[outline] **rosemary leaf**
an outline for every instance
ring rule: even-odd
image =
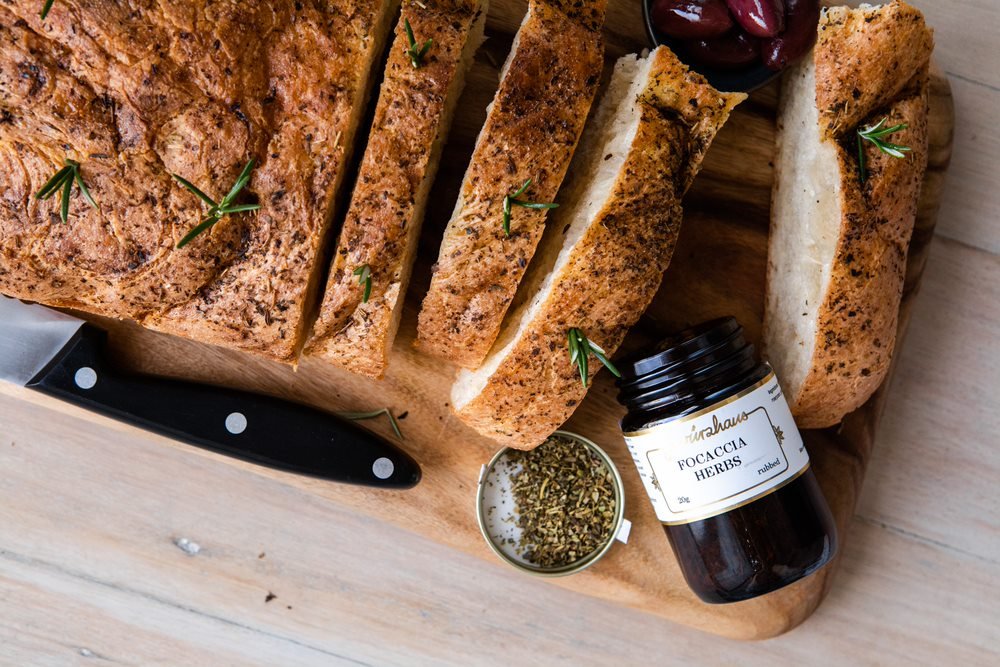
[[[617,378],[621,378],[621,373],[605,355],[604,351],[591,342],[589,345],[591,353]]]
[[[40,200],[46,200],[57,192],[61,192],[59,215],[64,225],[68,220],[69,210],[73,184],[76,183],[87,202],[95,209],[99,208],[97,204],[86,185],[79,171],[80,162],[66,158],[64,162],[64,166],[53,175],[34,196]]]
[[[79,164],[74,162],[74,168],[72,169],[73,177],[78,187],[88,202],[93,208],[98,209],[99,207],[85,184],[79,171]]]
[[[50,197],[62,186],[65,179],[71,172],[73,167],[66,165],[55,173],[42,187],[35,195],[36,199],[44,200]]]
[[[54,0],[46,0],[40,13],[40,17],[43,22],[45,20],[52,7],[54,3]]]
[[[354,421],[372,419],[384,415],[388,417],[391,426],[396,436],[401,440],[405,439],[401,432],[396,419],[388,407],[367,412],[337,412],[336,415],[342,418]]]
[[[514,202],[515,204],[524,208],[533,209],[553,209],[559,206],[557,203],[547,203],[527,202],[523,203],[519,202]]]
[[[220,207],[216,210],[222,214],[231,214],[243,212],[247,212],[259,210],[260,206],[259,204],[241,204],[232,206],[224,208]]]
[[[177,249],[181,249],[196,237],[213,226],[221,220],[221,216],[217,215],[209,215],[200,221],[200,223],[192,229],[180,240],[176,246]]]
[[[358,277],[359,285],[363,285],[364,289],[363,293],[362,302],[367,303],[370,297],[372,289],[372,280],[370,267],[368,264],[364,264],[354,269],[353,274]]]
[[[216,202],[198,188],[193,184],[177,174],[172,174],[172,177],[184,187],[213,208],[217,206]]]
[[[528,178],[517,191],[515,191],[511,197],[516,198],[522,195],[532,183],[532,179]]]
[[[404,21],[404,28],[409,44],[410,48],[416,45],[416,40],[410,23],[407,18]]]
[[[66,224],[68,220],[70,202],[72,191],[73,179],[69,177],[65,177],[61,198],[60,217],[63,223]]]
[[[582,383],[585,389],[588,385],[589,367],[589,355],[593,354],[615,377],[621,377],[620,372],[607,357],[605,351],[599,346],[590,341],[579,328],[571,328],[567,333],[567,338],[570,357],[570,364],[578,367]]]
[[[249,182],[252,170],[255,164],[255,158],[251,158],[241,172],[235,183],[219,205],[222,207],[226,207],[228,203],[232,201]]]
[[[503,208],[502,206],[503,215],[502,226],[505,236],[510,236],[511,204],[510,197],[505,197],[503,201]]]
[[[905,153],[911,151],[910,147],[896,144],[885,141],[882,138],[908,128],[908,124],[902,123],[889,127],[885,127],[889,117],[885,117],[874,125],[856,130],[857,138],[860,183],[864,184],[868,177],[868,172],[866,167],[863,141],[868,141],[875,145],[880,151],[897,159],[905,158]]]
[[[580,353],[579,345],[573,330],[567,335],[569,354],[570,352],[570,365],[575,364]]]
[[[530,209],[550,209],[557,208],[559,204],[553,203],[545,203],[525,201],[518,198],[525,193],[533,180],[529,178],[513,193],[505,196],[502,203],[502,227],[506,237],[510,237],[510,229],[511,215],[513,206],[517,206]]]
[[[417,70],[423,63],[423,59],[433,44],[433,39],[429,39],[422,45],[418,47],[412,28],[408,19],[404,19],[404,29],[408,40],[409,48],[404,52],[410,59],[412,66]]]
[[[259,204],[233,204],[234,200],[249,182],[252,170],[255,164],[255,159],[251,158],[244,167],[234,184],[222,200],[218,203],[189,181],[176,174],[172,174],[172,177],[193,194],[209,205],[206,217],[201,220],[199,224],[187,233],[176,246],[177,250],[182,248],[200,234],[213,226],[221,220],[222,216],[226,215],[259,210]]]

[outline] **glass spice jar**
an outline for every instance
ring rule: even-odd
[[[808,455],[771,366],[756,359],[753,346],[746,342],[742,327],[732,317],[714,320],[669,337],[654,352],[617,365],[621,372],[619,400],[628,410],[620,425],[644,484],[690,587],[706,603],[724,603],[748,599],[776,590],[818,570],[834,557],[837,541],[833,518],[809,464]]]

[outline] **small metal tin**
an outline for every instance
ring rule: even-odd
[[[476,505],[478,524],[485,540],[495,554],[502,560],[523,572],[542,577],[556,577],[577,573],[597,562],[608,552],[616,540],[626,541],[631,524],[624,518],[624,488],[620,474],[610,457],[595,443],[577,434],[565,431],[556,431],[552,435],[574,440],[597,455],[611,472],[615,496],[615,517],[607,542],[588,555],[564,566],[549,568],[540,567],[529,562],[518,555],[513,546],[521,535],[516,523],[503,520],[513,514],[514,505],[510,487],[510,475],[505,466],[498,466],[513,449],[504,448],[497,452],[481,471],[477,490]]]

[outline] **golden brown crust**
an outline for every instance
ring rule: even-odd
[[[503,319],[544,230],[546,211],[517,208],[513,211],[509,238],[502,229],[502,201],[528,179],[533,181],[524,197],[536,202],[554,202],[581,132],[599,83],[603,62],[603,43],[600,32],[606,0],[532,0],[527,19],[518,33],[516,50],[495,97],[463,182],[457,209],[446,229],[429,291],[422,304],[416,344],[421,351],[471,368],[481,363],[497,335]]]
[[[393,3],[338,0],[336,10],[325,0],[279,0],[269,3],[156,3],[136,9],[127,3],[59,1],[42,24],[37,3],[20,0],[0,7],[0,70],[16,75],[0,80],[0,106],[6,122],[0,123],[0,147],[6,203],[0,210],[0,291],[18,297],[135,320],[155,328],[292,362],[298,350],[316,261],[350,138],[352,115],[364,97],[369,66]],[[173,245],[205,215],[200,201],[169,178],[177,172],[219,199],[252,155],[259,163],[245,194],[260,201],[260,214],[229,217],[179,251]],[[52,221],[57,202],[37,202],[32,196],[66,157],[77,159],[101,210],[93,210],[75,194],[69,224]]]
[[[853,131],[875,111],[888,106],[912,86],[912,79],[915,74],[926,71],[933,48],[933,33],[926,25],[921,11],[903,2],[895,0],[887,4],[856,9],[842,6],[828,8],[822,13],[814,55],[817,75],[816,99],[824,139],[835,139]]]
[[[485,10],[481,0],[425,0],[420,4],[406,1],[397,28],[362,164],[335,253],[319,316],[305,353],[373,378],[381,377],[388,363],[388,353],[396,332],[423,217],[423,207],[450,119],[450,110],[461,91],[467,52],[481,41]],[[406,53],[408,42],[403,23],[408,20],[419,45],[429,38],[434,40],[419,69],[415,69]],[[363,290],[353,270],[366,264],[371,272],[372,291],[367,303],[362,302]]]
[[[665,46],[653,51],[649,83],[639,101],[641,121],[607,201],[581,239],[575,243],[568,262],[555,277],[550,294],[514,346],[488,380],[483,391],[456,411],[462,421],[506,446],[525,449],[537,446],[571,415],[586,393],[576,366],[570,363],[567,348],[567,330],[576,327],[610,356],[652,300],[669,263],[681,221],[680,200],[697,172],[704,154],[733,107],[746,97],[741,94],[719,94],[700,75],[688,71]],[[602,368],[595,357],[589,360],[590,379]]]
[[[932,37],[917,9],[896,1],[880,8],[830,11],[824,18],[815,55],[818,103],[822,118],[836,118],[822,128],[836,141],[841,177],[841,231],[830,279],[818,317],[812,365],[798,393],[789,397],[799,427],[816,428],[834,425],[868,399],[886,378],[893,353],[909,243],[915,220],[917,203],[928,156],[928,74]],[[865,162],[870,176],[860,184],[855,129],[878,122],[887,117],[887,127],[907,122],[908,128],[891,137],[892,141],[912,148],[905,159],[892,158],[865,141]],[[833,112],[832,100],[854,98],[854,85],[863,92],[856,103]],[[845,79],[853,67],[845,63],[867,63],[869,73]],[[883,68],[893,75],[887,80],[881,73]]]

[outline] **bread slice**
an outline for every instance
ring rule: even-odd
[[[387,64],[367,146],[334,257],[318,319],[306,347],[306,354],[373,378],[382,377],[398,327],[427,200],[456,103],[463,87],[465,74],[482,39],[487,0],[426,0],[404,4]],[[407,54],[409,42],[404,23],[409,22],[418,45],[434,40],[417,69]],[[355,270],[366,265],[370,271],[371,291],[367,301],[363,299],[365,288]]]
[[[561,198],[565,205],[556,211],[525,284],[526,298],[513,314],[482,368],[461,372],[452,390],[452,405],[462,421],[504,445],[522,449],[535,447],[570,416],[587,392],[567,350],[568,329],[577,328],[610,356],[653,298],[670,261],[681,220],[680,199],[690,185],[716,133],[745,94],[719,94],[699,75],[690,71],[665,47],[659,47],[647,57],[627,56],[618,61],[610,83],[571,168],[571,179]],[[588,382],[602,366],[595,358],[590,358]]]
[[[467,170],[453,215],[446,229],[430,286],[420,311],[416,345],[422,352],[468,367],[477,367],[489,351],[544,230],[547,211],[513,207],[508,237],[503,228],[503,200],[530,179],[531,183],[520,199],[543,203],[554,202],[587,117],[600,80],[603,63],[603,42],[601,36],[606,0],[532,0],[501,74],[501,80]]]
[[[267,48],[256,56],[265,59],[268,74],[265,117],[274,118],[275,129],[260,150],[259,165],[248,188],[259,196],[261,210],[247,221],[236,258],[222,268],[191,299],[164,312],[151,314],[143,319],[145,326],[207,342],[241,349],[287,363],[296,363],[304,344],[308,323],[307,314],[312,311],[322,282],[324,264],[322,260],[337,197],[347,172],[356,133],[371,89],[373,66],[380,56],[399,3],[395,0],[352,1],[336,0],[329,2],[298,2],[277,15],[280,26],[257,26],[267,37]],[[191,215],[197,220],[197,200],[193,200]],[[240,24],[232,29],[240,35],[248,29]]]
[[[363,113],[370,71],[396,9],[396,0],[303,2],[57,3],[43,23],[31,3],[3,3],[0,10],[0,185],[6,205],[0,207],[0,293],[135,321],[157,329],[291,363],[302,343],[309,297],[317,282],[320,248],[326,237],[331,206],[344,174],[357,121]],[[260,212],[227,216],[180,250],[176,243],[205,216],[205,205],[170,176],[179,173],[217,201],[228,191],[251,156],[257,163],[240,203],[259,201]],[[71,197],[69,225],[60,223],[58,198],[41,201],[32,196],[69,159],[80,161],[82,176],[99,207],[91,207],[76,189]]]
[[[764,327],[764,354],[776,370],[800,428],[818,428],[834,425],[869,398],[886,376],[893,351],[908,248],[927,157],[928,67],[934,41],[919,11],[900,1],[877,7],[834,7],[821,14],[818,42],[812,55],[786,74],[779,115]],[[903,160],[886,155],[866,140],[862,146],[868,178],[861,184],[856,130],[884,120],[888,128],[904,122],[908,127],[884,139],[911,148]]]

